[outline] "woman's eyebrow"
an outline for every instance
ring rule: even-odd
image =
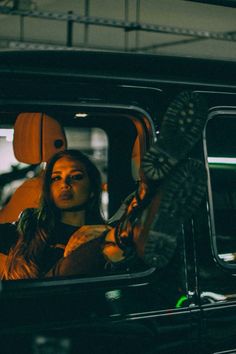
[[[85,172],[81,167],[81,169],[76,167],[74,168],[73,168],[69,171],[72,172],[79,172],[84,173]],[[62,170],[58,170],[52,171],[52,174],[61,174],[63,172],[63,168]]]
[[[55,174],[61,174],[63,172],[59,170],[60,171],[52,171],[51,175],[52,173],[52,175]]]
[[[69,171],[74,172],[80,172],[84,173],[84,170],[81,168],[76,167],[74,168],[73,168]]]

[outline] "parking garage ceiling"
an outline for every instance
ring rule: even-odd
[[[13,49],[72,49],[79,50],[83,49],[122,51],[205,58],[236,60],[236,0],[197,0],[193,1],[187,0],[58,0],[0,0],[0,50]]]

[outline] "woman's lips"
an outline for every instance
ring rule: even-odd
[[[62,200],[70,200],[72,197],[72,193],[70,192],[62,192],[61,194],[60,192],[59,198]]]

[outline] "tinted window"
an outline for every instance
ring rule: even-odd
[[[235,138],[236,124],[236,113],[232,111],[224,114],[215,115],[208,122],[206,129],[206,140],[208,164],[209,168],[212,194],[211,196],[213,209],[213,218],[212,222],[213,236],[213,247],[217,259],[223,264],[227,264],[236,265],[236,142]]]

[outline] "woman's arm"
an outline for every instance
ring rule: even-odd
[[[57,277],[79,275],[94,275],[103,272],[105,267],[106,262],[101,250],[104,239],[100,234],[100,237],[94,239],[82,244],[71,252],[67,257],[63,257],[46,273],[45,277]]]

